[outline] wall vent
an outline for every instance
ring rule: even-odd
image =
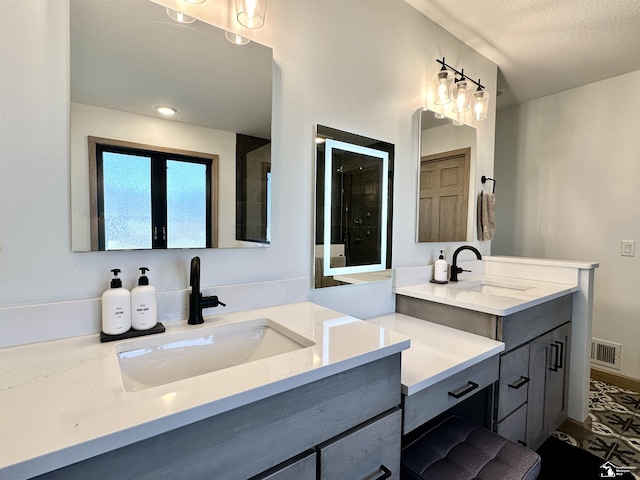
[[[601,340],[592,338],[591,347],[591,363],[594,364],[601,365],[620,370],[621,350],[621,344]]]

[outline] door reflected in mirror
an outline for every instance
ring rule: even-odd
[[[391,256],[393,177],[394,145],[319,125],[317,129],[316,176],[316,198],[314,284],[315,288],[386,280],[390,279]]]
[[[273,60],[272,49],[252,41],[243,47],[226,41],[224,30],[200,21],[182,25],[168,17],[165,7],[150,1],[113,0],[105,1],[70,0],[70,76],[72,240],[72,251],[86,251],[100,249],[91,227],[100,221],[91,189],[96,179],[90,172],[88,137],[92,136],[176,151],[194,152],[217,158],[218,188],[207,197],[209,202],[199,214],[199,225],[211,224],[191,237],[173,241],[171,234],[167,232],[167,243],[153,248],[239,248],[268,246],[270,241],[272,68]],[[117,249],[140,245],[147,249],[153,235],[162,237],[162,226],[177,225],[174,218],[144,221],[143,228],[133,235],[146,238],[144,243],[117,243]],[[177,111],[168,119],[157,112],[157,106],[171,106]],[[180,180],[181,200],[192,194],[201,196],[202,191],[188,192],[185,183]],[[176,226],[172,233],[188,231]],[[129,198],[135,198],[135,192],[128,191]]]
[[[470,241],[473,234],[473,220],[474,194],[471,174],[474,169],[476,154],[476,128],[462,124],[455,124],[447,117],[437,118],[433,111],[423,110],[420,114],[420,155],[418,171],[418,199],[417,242],[447,242]]]

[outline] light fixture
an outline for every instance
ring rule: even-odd
[[[452,111],[458,114],[466,112],[470,110],[471,117],[476,120],[482,120],[486,118],[488,110],[489,94],[484,90],[484,86],[480,83],[480,79],[476,82],[464,74],[464,68],[460,72],[446,63],[444,58],[435,60],[443,66],[436,76],[437,81],[436,90],[436,97],[434,101],[435,105],[443,105],[453,100],[453,106]],[[449,95],[445,95],[447,91],[447,86],[446,81],[455,77],[453,88]],[[478,87],[474,92],[472,89],[472,83]],[[447,97],[448,101],[444,101]]]
[[[169,17],[177,22],[187,24],[195,22],[196,20],[195,18],[185,14],[182,12],[167,7],[166,12]]]
[[[471,93],[469,88],[469,84],[463,75],[460,79],[456,79],[453,90],[454,105],[452,110],[456,113],[461,113],[465,112],[469,110],[469,106]]]
[[[267,0],[235,0],[237,19],[240,24],[247,28],[254,29],[261,28],[264,24]]]
[[[484,120],[487,116],[488,105],[489,99],[489,94],[485,90],[480,87],[473,93],[472,100],[472,117],[476,120]]]
[[[441,70],[437,73],[436,78],[436,97],[434,103],[437,105],[443,105],[447,104],[451,102],[451,85],[453,82],[454,77],[453,73],[446,68],[444,62],[444,58],[443,56],[442,66]]]
[[[225,31],[225,38],[232,43],[236,45],[245,45],[249,43],[250,41],[249,39],[238,34],[229,31]]]
[[[165,116],[171,116],[177,113],[177,110],[174,108],[166,106],[155,106],[156,110],[161,114]]]
[[[207,0],[184,0],[188,3],[195,4],[200,4],[205,2]]]

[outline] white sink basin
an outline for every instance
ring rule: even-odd
[[[492,295],[499,295],[503,296],[528,290],[534,287],[525,285],[511,284],[509,283],[483,279],[484,280],[466,281],[461,281],[458,283],[450,283],[448,287],[455,289],[475,292]]]
[[[206,328],[155,337],[148,337],[118,345],[117,353],[125,391],[137,391],[263,359],[315,345],[314,343],[281,325],[267,318],[263,318],[243,322]]]

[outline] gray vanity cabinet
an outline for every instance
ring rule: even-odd
[[[570,324],[565,324],[531,342],[529,367],[530,379],[527,424],[527,446],[533,449],[537,449],[551,433],[563,423],[567,416],[568,366],[568,352],[570,345]]]
[[[505,342],[505,350],[500,356],[499,377],[495,394],[494,417],[494,430],[502,436],[536,450],[546,438],[567,419],[567,411],[570,341],[572,306],[572,295],[567,295],[507,316],[502,317],[414,298],[398,295],[396,299],[396,310],[401,313]]]
[[[317,470],[317,453],[313,450],[310,450],[300,455],[257,476],[251,478],[250,480],[317,480],[316,472]]]

